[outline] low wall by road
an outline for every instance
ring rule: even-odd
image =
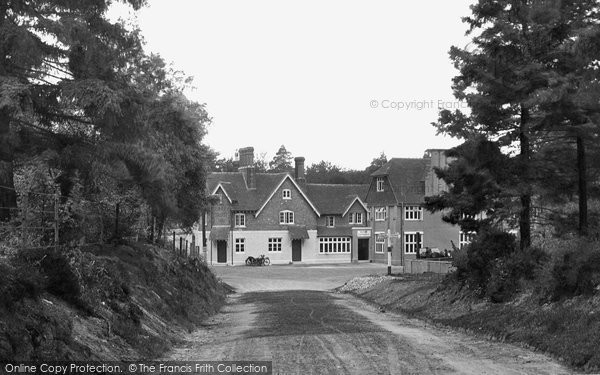
[[[406,273],[411,273],[415,274],[429,272],[435,273],[444,274],[448,273],[453,270],[451,261],[441,261],[419,260],[408,260],[404,269]]]

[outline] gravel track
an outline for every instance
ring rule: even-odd
[[[275,279],[260,283],[263,287],[270,283],[275,291],[248,292],[231,295],[228,303],[221,313],[209,319],[205,326],[189,335],[186,344],[171,353],[170,360],[273,360],[274,374],[566,374],[572,373],[548,357],[509,344],[487,341],[442,328],[430,326],[421,321],[390,313],[382,313],[376,308],[350,295],[333,293],[325,290],[302,290],[302,286],[319,284],[318,280],[306,278],[307,269],[290,267],[270,273]],[[332,268],[328,274],[328,280],[339,279],[339,286],[355,275],[347,269]],[[278,290],[287,283],[278,283],[276,277],[282,271],[286,281],[291,282],[294,275],[297,279],[295,290]],[[241,282],[241,276],[235,275],[233,284]],[[256,281],[250,278],[247,285],[251,285]],[[312,276],[320,271],[309,270]]]

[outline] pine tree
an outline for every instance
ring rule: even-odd
[[[269,162],[269,172],[285,172],[289,171],[293,168],[292,163],[292,154],[286,149],[283,144],[278,150],[271,162]]]
[[[567,63],[560,55],[562,44],[573,36],[568,26],[581,21],[581,14],[594,12],[596,5],[595,1],[578,1],[506,0],[501,1],[481,0],[472,7],[472,15],[464,19],[469,26],[469,33],[474,36],[471,45],[463,49],[452,47],[450,55],[460,73],[453,81],[453,89],[456,97],[468,103],[472,113],[442,111],[437,126],[440,132],[466,139],[482,136],[489,141],[497,142],[498,148],[518,149],[518,155],[514,156],[514,172],[517,177],[516,191],[510,188],[505,193],[514,195],[519,204],[518,215],[521,250],[531,245],[531,216],[533,188],[536,182],[536,171],[531,167],[538,139],[549,131],[549,122],[556,121],[557,115],[545,113],[539,96],[555,84],[556,77],[563,77],[567,74],[557,69],[558,65]]]
[[[125,74],[132,57],[141,53],[141,44],[137,31],[129,31],[120,24],[113,24],[106,19],[105,14],[111,1],[86,0],[65,2],[34,0],[25,2],[19,1],[3,1],[0,5],[0,143],[2,151],[0,155],[0,185],[9,189],[0,189],[0,204],[3,208],[16,206],[13,178],[13,170],[16,155],[46,148],[63,148],[75,138],[86,139],[93,138],[99,130],[110,132],[114,136],[126,137],[132,134],[131,127],[120,126],[136,115],[136,103],[127,87]],[[10,218],[10,210],[0,210],[0,221]],[[143,0],[127,0],[136,10],[143,4]]]

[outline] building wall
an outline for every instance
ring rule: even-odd
[[[443,252],[445,248],[450,251],[453,249],[450,241],[453,241],[456,246],[459,247],[459,236],[460,228],[458,227],[442,221],[442,213],[440,212],[433,213],[425,212],[425,220],[424,224],[425,240],[424,242],[426,247],[437,248]]]
[[[210,221],[211,226],[214,225],[231,225],[231,216],[230,218],[231,207],[232,207],[229,201],[220,188],[216,193],[221,195],[221,203],[213,205],[211,210]]]
[[[287,230],[257,231],[244,231],[234,230],[230,239],[227,243],[227,264],[240,265],[244,264],[247,257],[250,256],[257,257],[263,254],[269,258],[272,264],[287,264],[292,263],[292,241]],[[309,238],[302,240],[302,263],[330,263],[351,262],[351,253],[335,254],[323,254],[319,253],[319,243],[316,230],[308,230]],[[207,261],[213,264],[217,264],[217,242],[211,241],[208,247]],[[269,238],[282,238],[282,252],[268,252],[268,242]],[[235,238],[245,238],[245,252],[241,253],[235,253]]]
[[[288,178],[276,192],[257,217],[253,215],[246,215],[247,222],[245,230],[285,230],[287,226],[279,224],[279,215],[280,211],[289,210],[294,212],[294,225],[303,225],[310,229],[316,229],[317,223],[317,215],[292,182]],[[291,189],[291,199],[283,199],[282,192],[285,189]]]

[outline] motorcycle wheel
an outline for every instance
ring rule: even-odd
[[[266,264],[266,266],[270,265],[270,259],[267,257],[265,257],[263,262],[265,266]]]
[[[245,263],[247,266],[251,266],[252,265],[252,261],[251,257],[248,257],[245,262]]]

